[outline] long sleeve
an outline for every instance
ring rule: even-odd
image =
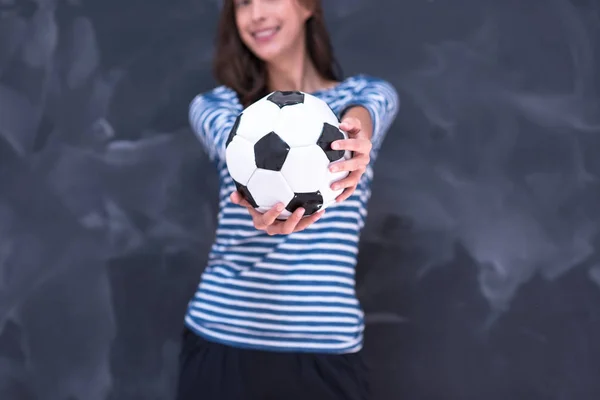
[[[189,109],[189,118],[191,126],[194,132],[198,137],[203,145],[211,161],[225,160],[225,145],[229,134],[234,124],[237,117],[242,110],[236,95],[233,91],[225,87],[219,87],[211,91],[196,96],[191,103]]]
[[[361,106],[365,108],[369,111],[373,125],[372,141],[373,155],[376,155],[390,127],[398,114],[399,108],[399,97],[395,88],[388,82],[384,80],[362,75],[360,84],[355,88],[355,92],[353,97],[344,109],[346,110],[353,106]]]

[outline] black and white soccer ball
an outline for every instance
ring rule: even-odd
[[[251,205],[260,212],[266,212],[279,202],[287,205],[278,219],[286,219],[299,207],[304,207],[306,217],[335,203],[335,199],[343,190],[331,190],[331,184],[347,176],[347,171],[332,173],[329,169],[330,164],[349,159],[351,155],[349,151],[331,149],[331,143],[347,137],[346,133],[339,129],[340,122],[327,103],[313,95],[297,91],[275,91],[247,107],[237,118],[226,143],[226,162],[229,173],[235,183],[238,190]]]

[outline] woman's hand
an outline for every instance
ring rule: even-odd
[[[342,202],[352,195],[356,189],[359,181],[370,161],[370,153],[372,145],[369,135],[363,131],[361,122],[358,118],[352,117],[348,117],[342,120],[339,128],[348,134],[348,139],[334,141],[331,146],[333,150],[345,150],[352,151],[353,155],[351,159],[334,163],[330,167],[331,172],[350,171],[350,174],[345,178],[332,184],[331,187],[334,191],[343,188],[345,190],[336,198],[336,202]]]
[[[249,204],[238,191],[234,191],[230,197],[233,203],[247,208],[253,220],[256,229],[264,231],[270,235],[284,234],[284,235],[303,230],[322,217],[325,211],[324,209],[306,218],[302,218],[305,212],[303,208],[299,208],[286,220],[276,220],[286,206],[282,203],[277,204],[268,211],[264,213],[260,213]]]

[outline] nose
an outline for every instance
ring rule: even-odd
[[[260,21],[264,19],[265,17],[266,6],[264,5],[264,1],[260,0],[256,0],[251,2],[251,17],[254,22]]]

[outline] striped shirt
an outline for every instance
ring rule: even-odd
[[[271,236],[255,228],[247,210],[230,202],[229,195],[236,189],[225,164],[225,143],[237,116],[243,110],[235,92],[224,86],[199,95],[191,102],[189,113],[191,126],[218,169],[220,180],[218,227],[207,265],[193,298],[189,302],[185,318],[187,327],[206,339],[232,346],[275,351],[334,353],[351,353],[362,349],[364,323],[363,312],[355,292],[355,270],[360,232],[364,225],[373,174],[372,165],[386,133],[397,113],[399,104],[396,90],[386,81],[365,75],[355,75],[331,88],[311,93],[328,103],[339,118],[350,106],[363,106],[369,111],[373,124],[371,163],[363,175],[355,192],[345,201],[329,207],[321,219],[302,231],[286,235]]]

